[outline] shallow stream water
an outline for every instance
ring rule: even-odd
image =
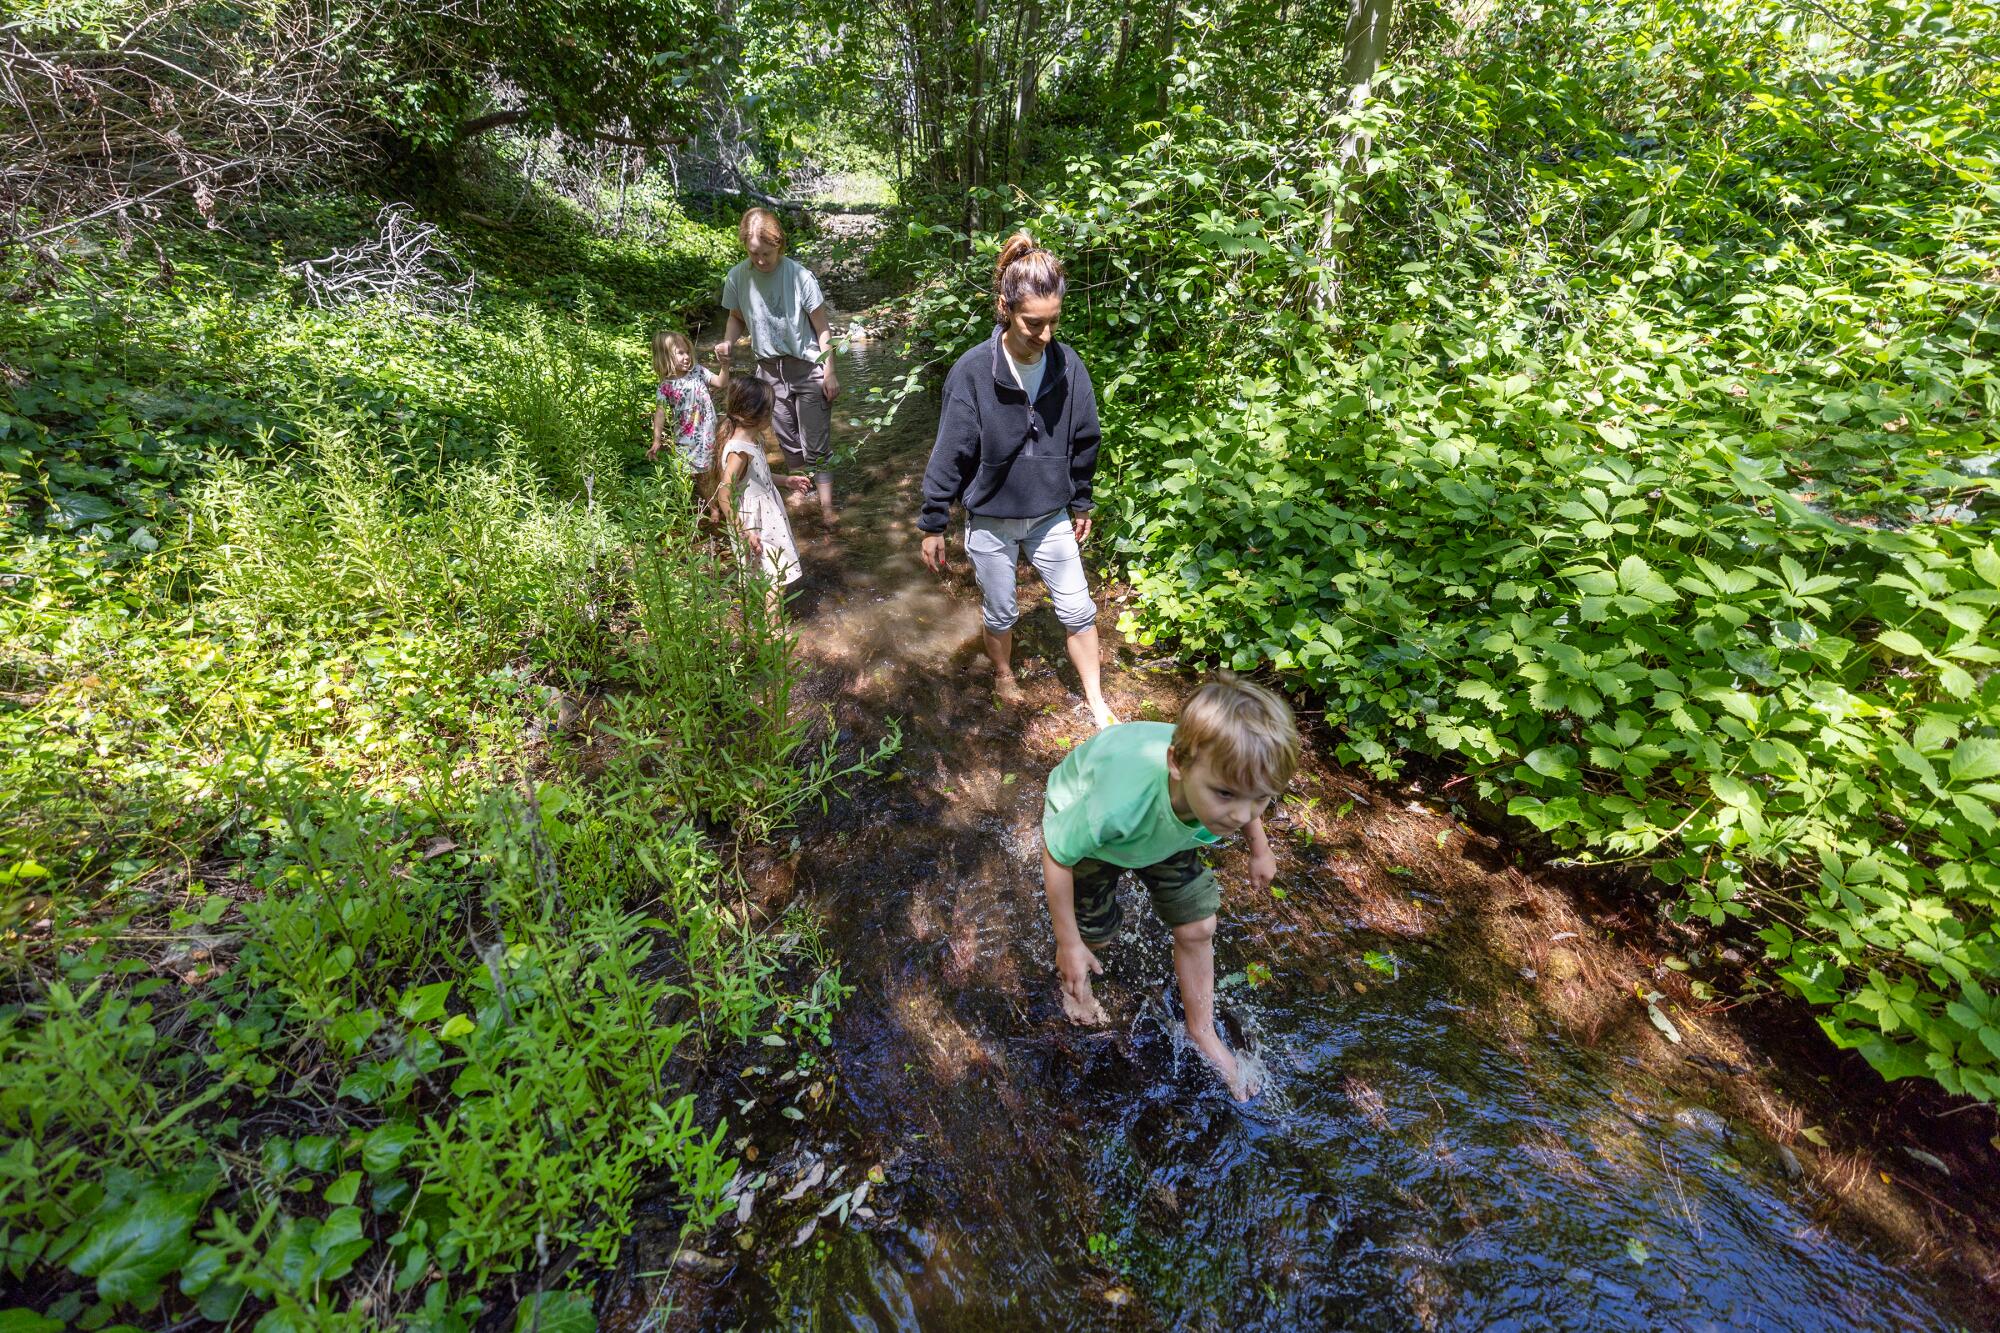
[[[936,404],[919,396],[840,473],[843,526],[827,535],[810,509],[794,516],[808,573],[795,601],[810,696],[853,741],[874,739],[897,717],[906,741],[890,775],[859,783],[773,872],[818,909],[852,995],[835,1024],[827,1102],[802,1124],[722,1105],[770,1175],[738,1237],[725,1228],[690,1265],[667,1238],[634,1245],[606,1322],[627,1327],[963,1328],[1934,1328],[1981,1320],[1883,1257],[1782,1149],[1654,1032],[1641,1001],[1571,944],[1589,925],[1559,911],[1438,807],[1403,807],[1316,757],[1272,829],[1283,863],[1276,894],[1251,894],[1240,851],[1218,858],[1226,889],[1217,952],[1226,1028],[1268,1071],[1262,1096],[1235,1106],[1179,1037],[1167,934],[1128,885],[1125,935],[1103,953],[1108,1030],[1069,1028],[1056,1002],[1037,839],[1043,776],[1090,728],[1037,580],[1025,573],[1017,658],[1030,703],[999,709],[978,646],[978,598],[954,540],[955,573],[941,582],[920,566],[913,520]],[[1107,635],[1109,697],[1124,718],[1170,717],[1196,678]],[[846,356],[837,434],[858,439],[865,390],[900,381],[909,369],[888,346],[862,345]],[[878,1166],[867,1212],[807,1221]],[[1595,981],[1593,1020],[1562,1005]],[[818,1166],[823,1177],[790,1203],[778,1197]]]

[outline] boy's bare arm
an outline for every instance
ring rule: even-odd
[[[1245,830],[1246,847],[1250,860],[1249,869],[1253,889],[1261,890],[1267,888],[1274,881],[1277,870],[1276,859],[1268,841],[1261,816],[1250,821]]]
[[[1044,846],[1044,888],[1055,938],[1057,967],[1061,978],[1065,1013],[1075,1022],[1102,1023],[1108,1020],[1091,989],[1089,976],[1102,973],[1102,965],[1082,939],[1075,917],[1074,876],[1071,868],[1056,862]]]

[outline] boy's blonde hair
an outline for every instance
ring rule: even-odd
[[[651,349],[653,364],[656,374],[662,380],[671,378],[673,373],[668,351],[676,346],[687,352],[691,368],[699,365],[699,358],[696,354],[692,341],[686,334],[671,330],[660,330],[653,335]]]
[[[1273,691],[1224,671],[1190,697],[1178,716],[1169,752],[1182,771],[1206,756],[1219,774],[1248,791],[1276,796],[1285,787],[1299,766],[1299,741],[1291,708]]]

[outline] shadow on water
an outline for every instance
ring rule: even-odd
[[[750,1126],[771,1177],[742,1236],[713,1236],[700,1265],[674,1264],[671,1239],[636,1246],[606,1320],[629,1327],[1028,1328],[1933,1328],[1952,1323],[1930,1281],[1892,1268],[1843,1227],[1791,1152],[1689,1088],[1638,1004],[1515,869],[1477,866],[1465,833],[1437,812],[1415,819],[1315,757],[1275,830],[1284,897],[1250,895],[1239,851],[1219,859],[1226,887],[1217,954],[1226,1024],[1267,1066],[1268,1091],[1237,1108],[1177,1036],[1167,934],[1129,884],[1125,935],[1103,953],[1108,1030],[1078,1031],[1061,1021],[1038,876],[1042,778],[1090,728],[1036,580],[1025,576],[1020,647],[1028,705],[1002,712],[977,647],[978,602],[964,564],[942,582],[921,568],[913,519],[935,408],[918,401],[843,474],[843,527],[829,536],[809,512],[796,518],[809,575],[797,600],[811,695],[862,741],[900,717],[907,743],[894,774],[866,785],[806,834],[793,888],[818,905],[853,994],[835,1028],[836,1100],[807,1126]],[[1122,717],[1171,717],[1194,678],[1145,662],[1110,635],[1109,698]],[[907,368],[888,347],[863,345],[842,362],[850,393],[899,380]],[[829,1216],[792,1243],[817,1210],[880,1166],[863,1215]],[[824,1177],[788,1204],[777,1197],[817,1166]],[[1600,1015],[1577,1010],[1593,981]]]

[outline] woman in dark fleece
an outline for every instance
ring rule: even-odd
[[[1092,484],[1101,433],[1091,379],[1073,349],[1053,340],[1067,283],[1060,260],[1019,231],[1004,244],[994,270],[998,327],[991,337],[959,358],[947,377],[938,434],[923,481],[922,557],[939,574],[945,565],[945,528],[954,503],[967,510],[965,543],[982,591],[985,649],[995,668],[997,693],[1009,705],[1022,699],[1011,665],[1018,557],[1024,548],[1049,590],[1057,617],[1068,631],[1067,651],[1079,674],[1087,704],[1099,729],[1116,722],[1102,696],[1095,606],[1086,583],[1079,550],[1091,530]]]

